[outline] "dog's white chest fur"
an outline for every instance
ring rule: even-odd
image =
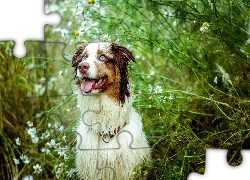
[[[77,146],[78,148],[76,158],[76,164],[80,178],[93,180],[98,179],[113,179],[115,174],[115,179],[122,179],[126,180],[134,177],[133,173],[136,166],[147,162],[149,155],[149,147],[144,133],[142,130],[142,125],[141,118],[133,109],[131,100],[126,99],[125,103],[121,106],[116,103],[106,95],[102,94],[97,96],[87,96],[82,95],[80,90],[76,91],[78,95],[78,104],[83,117],[80,122],[77,132],[82,136],[78,136],[77,141]],[[115,131],[120,126],[121,128],[119,133],[114,135],[114,137],[107,143],[103,141],[99,131],[100,126],[94,123],[101,123],[101,134],[108,134]],[[131,143],[131,149],[129,146]],[[126,125],[124,126],[125,121]]]

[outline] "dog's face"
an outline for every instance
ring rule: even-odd
[[[83,94],[92,93],[90,94],[101,93],[105,93],[113,99],[118,102],[124,103],[125,99],[125,95],[129,96],[128,84],[127,71],[127,67],[130,60],[135,61],[134,57],[130,51],[125,48],[114,43],[113,44],[101,42],[102,43],[92,43],[87,46],[81,46],[77,51],[73,57],[71,66],[75,68],[77,83]]]

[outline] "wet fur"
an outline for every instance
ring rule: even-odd
[[[135,59],[131,52],[127,49],[114,43],[102,46],[106,48],[96,50],[97,56],[103,53],[106,57],[105,62],[101,62],[95,61],[96,69],[100,70],[99,76],[108,75],[108,80],[102,88],[99,93],[90,96],[87,94],[83,95],[80,87],[80,82],[79,78],[75,89],[75,93],[77,96],[78,105],[82,116],[77,132],[81,135],[77,137],[77,147],[83,150],[77,150],[76,159],[76,163],[79,177],[82,179],[113,179],[115,174],[116,179],[130,179],[134,178],[134,170],[137,165],[147,162],[149,157],[149,146],[145,134],[142,130],[142,125],[141,118],[132,107],[132,98],[130,97],[127,67],[128,67],[130,59],[135,62]],[[86,47],[82,46],[76,52],[72,60],[72,67],[74,67],[76,73],[78,64],[81,62]],[[105,135],[118,130],[117,127],[121,127],[121,132],[117,134],[107,143],[103,141],[100,134]],[[131,149],[129,146],[133,139],[132,148],[140,148],[138,149]],[[93,150],[98,148],[103,150]],[[120,149],[118,142],[121,144]],[[145,147],[141,149],[140,147]]]

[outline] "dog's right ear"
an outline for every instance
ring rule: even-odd
[[[82,60],[82,58],[83,52],[86,46],[84,45],[82,46],[80,46],[75,53],[72,59],[72,67],[73,67],[77,68],[79,64]]]

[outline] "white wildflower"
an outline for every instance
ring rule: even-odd
[[[104,10],[103,8],[99,10],[101,16],[104,16],[105,14],[105,8]]]
[[[54,126],[57,130],[59,126],[59,122],[56,121],[54,124]]]
[[[63,73],[64,72],[60,70],[59,73],[59,75],[62,75]]]
[[[226,73],[226,72],[221,66],[216,63],[217,66],[220,71],[223,75],[222,77],[222,81],[226,86],[228,81],[233,87],[232,80],[231,82],[230,77],[228,73]]]
[[[69,26],[67,27],[71,27],[72,23],[72,21],[69,21],[67,25]]]
[[[61,142],[60,142],[56,143],[55,145],[55,148],[60,148]],[[58,136],[58,140],[60,141],[60,138]]]
[[[56,176],[59,180],[62,176],[63,174],[63,169],[62,168],[58,168],[58,170],[56,172]]]
[[[215,82],[217,85],[217,81],[218,77],[216,76],[214,80],[214,84]]]
[[[63,169],[64,171],[65,169],[67,166],[63,163],[62,163],[58,165],[60,166],[59,167]]]
[[[153,88],[149,83],[148,87],[149,85],[149,91],[152,92]]]
[[[35,84],[34,88],[35,86],[35,92],[38,92],[39,90],[42,86],[41,84],[37,84],[39,85]]]
[[[173,26],[176,26],[177,22],[175,21],[173,21]]]
[[[206,22],[205,21],[201,27],[200,26],[200,31],[203,33],[207,31],[209,26],[210,25]]]
[[[68,177],[73,177],[73,176],[76,171],[75,169],[69,169],[71,170],[64,172],[66,173]]]
[[[33,126],[33,122],[28,121],[27,123],[30,128]]]
[[[61,150],[57,150],[59,155],[62,156],[64,156],[66,151],[68,150],[59,149]]]
[[[69,31],[65,29],[61,30],[61,37],[66,40],[67,39],[69,38]]]
[[[37,166],[33,165],[34,171],[35,169],[34,173],[41,173],[42,171],[42,169],[40,165],[38,164],[35,165]]]
[[[155,87],[155,92],[156,94],[161,93],[162,93],[163,90],[162,90],[161,86],[157,85],[156,89]]]
[[[24,177],[23,176],[22,180],[33,180],[33,176],[32,175],[28,175]]]
[[[23,155],[23,153],[20,157],[25,164],[29,164],[30,160],[29,162],[27,155]]]
[[[78,40],[79,39],[83,36],[83,34],[82,30],[75,30],[75,36]]]
[[[211,8],[212,11],[213,9],[213,3],[209,0],[208,0],[209,4],[209,5]]]
[[[36,144],[37,143],[39,142],[39,137],[38,136],[34,136],[32,139],[32,143]]]
[[[68,158],[67,154],[64,154],[64,160],[67,161],[69,160],[69,156]]]
[[[104,34],[103,37],[104,37],[104,41],[111,41],[110,36],[108,34]]]
[[[40,90],[39,95],[43,95],[45,92],[46,88],[44,87],[43,86]]]
[[[63,136],[62,138],[62,142],[63,140],[66,144],[67,141],[66,136]]]
[[[16,143],[19,147],[21,145],[21,141],[20,141],[19,137],[15,139],[16,141]]]
[[[45,145],[45,148],[53,148],[53,145],[49,142],[48,141]]]
[[[169,100],[170,100],[174,99],[174,95],[172,94],[170,94]]]
[[[64,126],[62,124],[59,128],[59,131],[63,131],[64,130]]]
[[[18,165],[20,163],[18,159],[13,158],[15,164]]]
[[[42,116],[43,112],[36,114],[36,118],[37,116],[38,118]]]
[[[34,68],[34,64],[32,63],[33,64],[29,64],[28,67],[30,69]]]
[[[56,147],[56,143],[54,139],[51,139],[50,144],[52,147]]]
[[[42,133],[41,139],[48,139],[46,138],[50,137],[50,133],[47,129],[45,133]]]
[[[43,76],[40,80],[41,84],[42,83],[46,82],[46,78],[44,77]]]
[[[77,17],[78,16],[82,15],[83,11],[84,10],[78,9],[76,12]]]
[[[34,137],[36,134],[36,128],[35,127],[33,128],[29,128],[27,133],[32,137]]]
[[[154,75],[155,73],[156,72],[151,70],[150,73],[150,75]]]
[[[46,153],[46,154],[50,153],[50,149],[46,148],[41,148],[41,151]]]

